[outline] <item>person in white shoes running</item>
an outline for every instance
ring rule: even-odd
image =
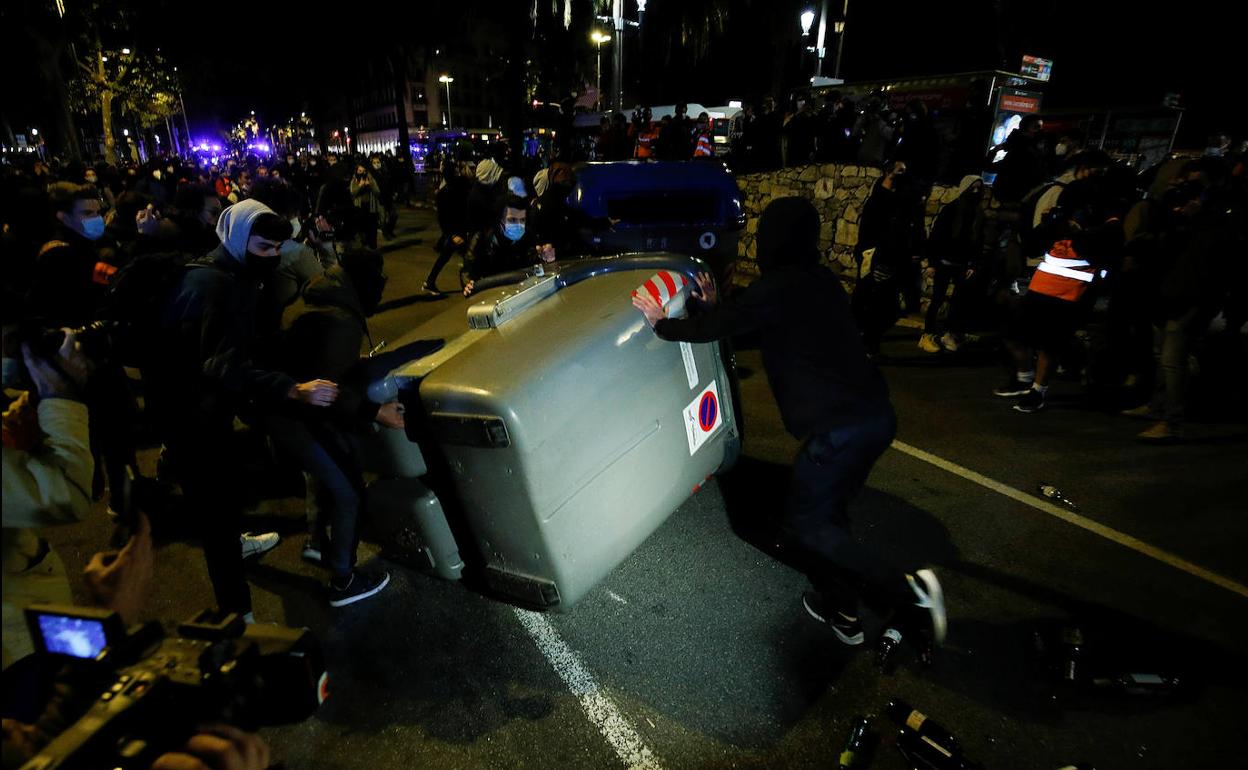
[[[924,331],[918,346],[926,352],[956,351],[959,345],[957,332],[963,294],[979,263],[984,251],[982,198],[984,186],[979,175],[967,175],[960,182],[957,198],[942,208],[934,220],[927,242],[928,272],[933,281],[931,302],[926,313]],[[939,314],[946,301],[946,295],[951,284],[953,293],[943,334]]]

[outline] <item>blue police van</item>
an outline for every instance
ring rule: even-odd
[[[596,255],[663,251],[684,254],[705,260],[720,276],[736,258],[739,233],[745,224],[743,197],[731,173],[718,160],[688,161],[626,161],[583,164],[576,168],[576,185],[571,194],[570,205],[592,218],[618,220],[611,229],[581,232],[582,238]]]

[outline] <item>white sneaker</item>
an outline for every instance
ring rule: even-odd
[[[956,352],[959,348],[960,344],[957,338],[952,333],[946,332],[940,339],[940,344],[947,350],[951,352]]]
[[[276,532],[260,533],[247,532],[240,535],[240,544],[243,558],[258,556],[274,548],[280,541],[280,537]]]
[[[906,578],[909,585],[916,597],[915,607],[928,610],[932,625],[933,638],[936,644],[943,643],[947,630],[947,619],[942,588],[933,571],[929,569],[919,569],[912,575],[907,574]]]
[[[942,347],[933,334],[923,334],[918,343],[918,347],[925,352],[930,353],[938,353],[942,351]]]

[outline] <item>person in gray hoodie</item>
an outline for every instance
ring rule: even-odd
[[[337,384],[326,380],[297,381],[283,373],[269,370],[255,363],[257,306],[263,285],[280,261],[279,246],[292,235],[291,223],[257,201],[245,200],[224,209],[216,227],[221,246],[191,264],[167,300],[158,335],[165,355],[156,356],[143,373],[147,389],[147,407],[159,427],[172,465],[177,468],[185,499],[203,542],[209,574],[220,610],[251,616],[251,598],[244,574],[240,542],[244,501],[238,481],[242,471],[234,429],[235,416],[265,411],[290,400],[325,408],[337,398]],[[253,537],[256,552],[277,545],[276,533]]]

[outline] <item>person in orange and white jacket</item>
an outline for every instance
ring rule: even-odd
[[[1009,382],[994,390],[995,395],[1017,399],[1013,409],[1028,414],[1044,410],[1048,388],[1057,367],[1057,356],[1073,337],[1083,318],[1086,304],[1083,300],[1093,282],[1106,276],[1108,269],[1116,262],[1123,244],[1122,205],[1102,176],[1096,176],[1073,183],[1063,190],[1048,242],[1049,246],[1031,281],[1018,313],[1006,334],[1006,345],[1014,361],[1015,371]]]

